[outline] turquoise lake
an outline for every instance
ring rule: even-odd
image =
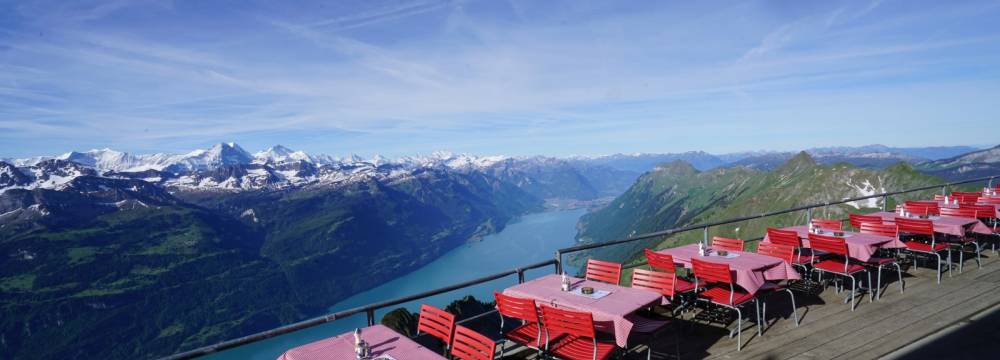
[[[367,304],[401,297],[465,281],[553,258],[555,250],[575,245],[576,223],[586,211],[582,209],[543,212],[527,215],[511,223],[501,232],[484,237],[482,241],[465,244],[449,252],[432,262],[408,274],[346,299],[330,307],[329,312],[335,312]],[[207,357],[214,360],[233,360],[237,359],[272,360],[290,348],[343,333],[366,325],[366,315],[362,313],[348,318],[236,348]],[[466,295],[472,295],[481,300],[491,300],[493,291],[503,289],[516,283],[516,276],[512,275],[505,278],[401,305],[415,312],[422,302],[441,307]],[[527,271],[525,276],[529,279],[553,273],[553,266]],[[375,318],[379,318],[393,307],[377,312]]]

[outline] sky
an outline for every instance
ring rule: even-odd
[[[277,143],[312,153],[401,156],[445,150],[475,154],[567,156],[641,152],[792,150],[823,146],[852,146],[879,143],[893,146],[996,145],[1000,92],[1000,1],[697,1],[656,2],[644,1],[194,1],[124,0],[68,1],[0,0],[0,157],[25,157],[104,147],[136,153],[183,152],[221,142],[236,142],[252,152]]]

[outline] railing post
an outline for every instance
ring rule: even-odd
[[[991,176],[988,181],[988,188],[992,188],[993,187],[993,183],[994,177]]]
[[[887,207],[887,201],[888,197],[887,195],[883,195],[882,198],[882,202],[881,209],[883,212],[886,211]]]
[[[524,283],[525,278],[524,274],[524,270],[520,268],[516,269],[518,277],[518,282],[519,284]]]
[[[812,212],[813,208],[811,207],[810,206],[807,210],[807,218],[806,225],[810,224],[813,217]]]
[[[555,270],[556,274],[562,274],[563,272],[561,260],[561,253],[558,249],[555,252],[555,262],[556,260],[555,266]]]
[[[708,246],[710,245],[708,237],[708,226],[705,226],[703,229],[703,241],[704,245]]]
[[[368,326],[374,326],[375,324],[375,309],[371,308],[366,311],[367,316]]]
[[[941,194],[942,196],[946,196],[947,194],[946,190],[947,186],[942,186],[941,190]]]

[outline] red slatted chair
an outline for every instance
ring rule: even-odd
[[[429,305],[421,304],[418,322],[417,333],[426,333],[443,342],[445,351],[450,348],[452,338],[455,325],[455,316],[445,311]]]
[[[993,235],[1000,236],[997,230],[999,220],[996,215],[996,209],[995,205],[960,205],[961,207],[971,209],[975,211],[975,217],[983,221],[986,225],[991,226]],[[994,254],[997,254],[997,242],[995,241],[992,243]]]
[[[897,269],[897,273],[900,284],[900,292],[904,292],[904,281],[902,275],[901,266],[895,258],[881,257],[873,257],[865,264],[872,267],[876,267],[878,271],[877,280],[877,288],[876,299],[879,300],[882,294],[881,281],[883,268],[893,264]],[[871,223],[865,222],[861,224],[860,233],[877,235],[898,238],[898,230],[896,224]]]
[[[981,269],[981,246],[975,236],[971,234],[965,234],[967,235],[956,237],[948,237],[946,238],[949,243],[957,247],[960,254],[960,261],[959,268],[961,273],[963,272],[964,264],[964,260],[965,246],[971,244],[975,246],[977,264]],[[945,216],[968,218],[977,219],[977,210],[964,207],[958,208],[940,208],[940,215]]]
[[[945,199],[945,195],[937,194],[935,194],[933,198],[935,202],[936,201],[944,201]]]
[[[551,354],[561,359],[580,360],[593,360],[606,359],[613,353],[617,346],[614,342],[599,341],[596,337],[592,313],[560,309],[543,304],[540,305],[546,337],[546,350]],[[565,334],[556,339],[548,337],[552,334]]]
[[[676,274],[672,274],[664,272],[640,269],[637,268],[633,270],[631,281],[631,287],[645,289],[656,292],[668,297],[672,297],[675,292],[674,288],[675,284]],[[665,329],[668,322],[666,321],[650,319],[636,314],[632,314],[627,317],[633,324],[632,331],[638,334],[642,334],[647,340],[647,358],[651,357],[652,340],[657,339],[656,334]],[[678,346],[678,354],[679,356],[679,343]]]
[[[979,203],[982,204],[996,205],[1000,204],[1000,197],[983,197],[979,199]]]
[[[456,325],[455,330],[451,353],[454,358],[461,360],[492,360],[495,352],[496,344],[491,339],[468,328],[460,325]]]
[[[854,229],[860,229],[863,222],[872,223],[876,223],[880,224],[883,222],[882,217],[875,215],[849,214],[849,221],[851,225]]]
[[[893,237],[897,237],[898,235],[897,227],[894,223],[890,224],[876,223],[871,223],[865,222],[860,225],[860,233],[870,234]]]
[[[804,249],[801,239],[796,231],[776,229],[777,228],[767,228],[767,234],[769,242],[779,245],[790,246],[796,250],[796,255],[795,259],[791,264],[796,267],[800,267],[804,273],[808,271],[809,265],[813,263],[816,255],[812,253],[811,249]]]
[[[952,196],[958,199],[960,204],[974,204],[978,201],[982,194],[983,193],[977,192],[952,192]]]
[[[722,237],[716,236],[712,238],[711,247],[714,249],[730,251],[744,251],[744,240]]]
[[[588,259],[585,278],[588,280],[604,282],[616,285],[619,285],[622,271],[622,264],[613,262],[592,259]]]
[[[964,217],[967,218],[977,218],[977,214],[975,209],[971,209],[967,207],[961,207],[959,208],[940,208],[940,215],[943,216]]]
[[[770,256],[778,258],[790,264],[794,263],[795,255],[795,249],[790,246],[780,245],[772,243],[758,243],[757,254]],[[766,290],[772,293],[782,291],[787,291],[791,299],[791,305],[796,326],[799,325],[794,295],[790,288],[778,282],[768,281],[760,290]],[[761,301],[762,315],[761,314],[762,321],[766,322],[766,302]]]
[[[945,244],[937,242],[933,226],[933,222],[929,220],[912,219],[900,217],[896,217],[894,221],[897,227],[899,236],[902,241],[904,237],[916,237],[904,242],[909,252],[936,256],[938,260],[937,275],[937,283],[940,284],[942,259],[940,252],[947,251],[949,276],[951,276],[951,249]]]
[[[500,314],[500,328],[501,334],[504,338],[525,346],[534,348],[540,351],[542,348],[541,328],[535,300],[531,299],[526,299],[505,295],[498,292],[494,292],[497,310]],[[504,333],[504,317],[520,320],[522,325]],[[505,350],[505,345],[501,345],[501,359]]]
[[[698,293],[698,299],[731,309],[737,312],[738,323],[737,330],[738,351],[741,350],[742,312],[739,307],[752,302],[757,313],[757,319],[758,335],[762,334],[759,308],[757,299],[751,294],[744,290],[736,287],[733,273],[728,264],[720,264],[708,262],[694,258],[690,260],[696,281],[696,287],[699,283],[705,285],[705,290]],[[732,330],[729,335],[732,336]]]
[[[675,264],[672,255],[666,254],[658,253],[649,249],[645,249],[645,254],[649,265],[651,269],[660,271],[670,275],[672,283],[670,294],[667,295],[673,302],[675,295],[687,293],[692,291],[696,288],[693,283],[677,277]]]
[[[814,226],[824,229],[829,230],[839,231],[843,230],[842,222],[840,220],[824,219],[812,219],[810,223]]]
[[[828,253],[823,260],[813,265],[813,270],[822,273],[828,273],[845,277],[850,278],[852,282],[851,297],[847,299],[851,302],[851,310],[854,311],[856,306],[855,297],[857,289],[857,280],[854,275],[863,272],[867,273],[869,288],[871,284],[871,275],[864,266],[858,264],[850,258],[848,249],[844,238],[810,233],[809,236],[810,246],[814,249]],[[873,294],[870,294],[870,301],[871,301]]]
[[[939,215],[939,203],[932,201],[905,201],[904,208],[906,211],[916,215],[924,216]]]

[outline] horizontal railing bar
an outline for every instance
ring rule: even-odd
[[[997,176],[991,176],[961,181],[927,186],[891,192],[882,193],[828,202],[818,203],[764,213],[736,218],[721,220],[713,222],[695,224],[677,228],[664,230],[642,234],[628,238],[588,244],[561,249],[559,253],[564,254],[637,241],[711,227],[767,217],[827,206],[840,204],[913,192],[939,188],[945,186],[951,186],[991,180]]]

